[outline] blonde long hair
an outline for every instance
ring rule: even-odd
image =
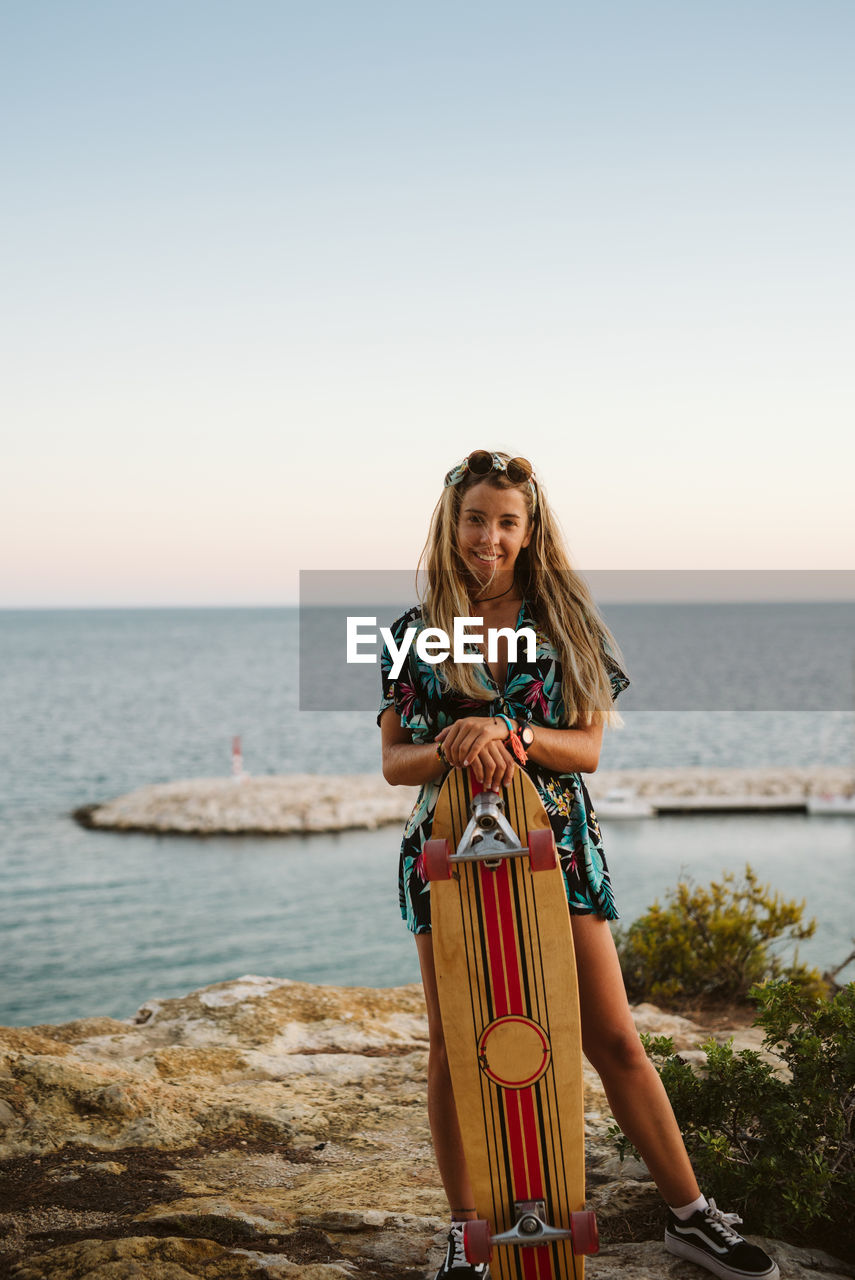
[[[623,722],[614,708],[607,656],[620,668],[624,663],[617,644],[602,618],[584,579],[572,568],[558,521],[551,511],[543,488],[535,478],[514,484],[504,472],[494,470],[485,476],[466,474],[458,484],[446,486],[433,512],[428,536],[419,561],[419,579],[426,582],[421,603],[426,624],[453,634],[454,618],[471,615],[474,606],[469,596],[466,571],[456,535],[463,495],[477,483],[485,482],[498,489],[516,489],[523,495],[532,536],[529,546],[520,551],[515,570],[516,583],[545,637],[555,649],[562,668],[562,697],[566,727],[599,723],[615,725]],[[439,668],[446,682],[460,694],[478,700],[490,700],[494,695],[477,676],[477,668],[470,664],[455,664],[449,657]],[[498,452],[497,456],[508,462],[510,455]]]

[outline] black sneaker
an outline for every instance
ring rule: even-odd
[[[696,1211],[687,1221],[681,1221],[671,1212],[664,1236],[666,1249],[673,1254],[694,1262],[726,1280],[741,1277],[749,1277],[753,1280],[779,1280],[778,1265],[759,1247],[746,1242],[732,1227],[742,1221],[735,1213],[722,1213],[711,1199],[706,1209]]]
[[[485,1264],[473,1265],[467,1261],[464,1245],[464,1222],[452,1222],[448,1235],[447,1255],[444,1262],[437,1272],[434,1280],[445,1280],[446,1276],[453,1280],[490,1280],[489,1267]]]

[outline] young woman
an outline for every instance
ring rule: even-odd
[[[509,784],[516,767],[525,767],[549,812],[565,880],[577,960],[584,1052],[601,1077],[613,1115],[642,1156],[669,1208],[665,1247],[723,1277],[778,1278],[778,1268],[764,1252],[735,1233],[736,1215],[723,1213],[701,1195],[663,1085],[643,1050],[631,1016],[608,920],[618,918],[597,821],[580,774],[596,770],[605,724],[617,722],[612,700],[630,683],[619,666],[620,654],[582,579],[571,568],[555,518],[528,460],[479,449],[448,472],[422,556],[428,582],[424,600],[391,628],[398,648],[408,628],[435,627],[453,635],[455,617],[482,617],[483,629],[532,627],[538,636],[535,661],[511,660],[506,640],[492,663],[422,662],[411,644],[403,667],[393,680],[389,650],[382,653],[383,697],[380,713],[384,775],[389,783],[422,786],[403,835],[399,877],[401,913],[416,939],[429,1019],[428,1111],[438,1166],[452,1214],[447,1253],[436,1279],[486,1278],[487,1268],[466,1263],[461,1223],[475,1214],[453,1099],[438,1004],[431,935],[429,887],[421,873],[420,853],[430,833],[436,799],[449,767],[470,767],[486,789]]]

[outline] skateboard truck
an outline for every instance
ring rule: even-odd
[[[450,862],[477,861],[489,864],[510,856],[522,856],[528,853],[528,848],[520,844],[518,837],[505,816],[503,799],[496,791],[485,790],[477,794],[472,801],[470,820],[461,837],[456,854],[452,855]]]
[[[514,1211],[517,1216],[517,1221],[511,1229],[493,1238],[493,1244],[514,1244],[524,1246],[531,1246],[549,1242],[556,1239],[572,1238],[572,1231],[554,1228],[546,1222],[546,1205],[544,1201],[531,1201],[515,1202]]]
[[[551,870],[557,866],[557,856],[552,827],[530,830],[527,844],[523,845],[505,816],[503,800],[497,791],[485,790],[474,796],[471,806],[471,817],[460,839],[455,853],[451,854],[447,839],[431,839],[426,842],[424,852],[424,867],[427,880],[452,878],[453,864],[466,862],[483,863],[491,870],[498,867],[504,859],[528,856],[532,871]]]
[[[464,1235],[467,1258],[474,1263],[489,1263],[493,1245],[528,1247],[546,1245],[559,1240],[570,1240],[575,1254],[593,1254],[599,1251],[599,1240],[594,1211],[583,1210],[570,1213],[571,1227],[557,1229],[546,1222],[546,1201],[540,1200],[514,1202],[515,1223],[510,1229],[496,1235],[490,1234],[489,1225],[485,1220],[475,1220],[466,1224]]]

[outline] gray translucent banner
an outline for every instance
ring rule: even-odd
[[[620,711],[851,711],[855,705],[855,571],[593,571],[584,575],[623,653],[625,669],[633,683],[620,697]],[[380,627],[387,627],[417,601],[416,574],[411,571],[303,571],[300,576],[300,709],[375,712],[380,702]]]

